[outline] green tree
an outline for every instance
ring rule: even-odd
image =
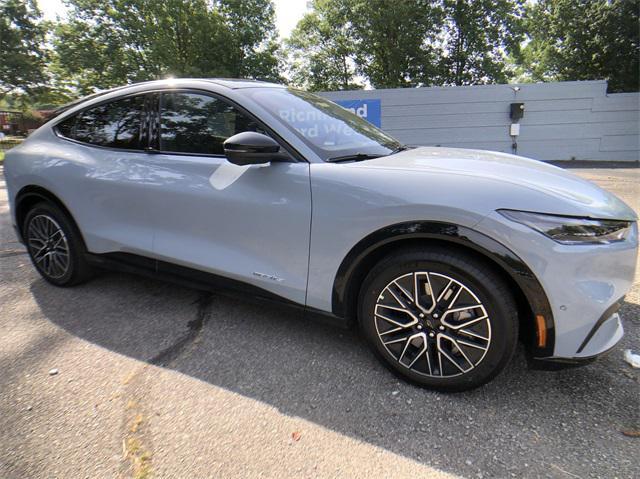
[[[540,0],[527,9],[526,29],[530,40],[517,60],[526,77],[534,81],[608,79],[609,91],[638,91],[640,87],[640,45],[639,22],[640,0]]]
[[[220,0],[220,8],[232,40],[232,57],[231,70],[234,76],[256,78],[277,81],[283,80],[280,74],[281,64],[280,46],[275,23],[275,10],[271,0]]]
[[[291,58],[290,68],[292,75],[292,83],[313,91],[332,90],[347,90],[361,87],[356,81],[355,58],[355,43],[349,29],[348,10],[347,5],[344,0],[313,0],[312,5],[312,11],[306,14],[299,22],[286,42]]]
[[[311,3],[312,11],[303,18],[288,41],[292,58],[294,82],[307,85],[314,89],[344,89],[356,87],[355,79],[360,75],[376,88],[427,85],[432,83],[437,73],[435,40],[442,20],[442,10],[438,2],[426,0],[316,0]]]
[[[358,71],[365,76],[375,88],[391,88],[395,87],[429,85],[433,84],[437,71],[436,67],[437,53],[435,46],[435,41],[442,22],[442,10],[438,2],[427,0],[359,0],[353,2],[351,15],[352,21],[351,29],[356,40],[356,46]]]
[[[13,90],[20,90],[28,93],[32,93],[42,87],[46,80],[45,68],[46,54],[44,45],[47,28],[41,20],[41,14],[34,0],[0,0],[0,98]]]
[[[440,63],[442,84],[464,85],[490,83],[506,83],[511,72],[506,66],[507,54],[518,54],[520,44],[523,38],[522,23],[524,0],[444,0],[443,6],[446,17],[441,34],[441,58]]]
[[[205,0],[165,0],[161,2],[153,0],[69,0],[69,20],[57,27],[55,41],[56,63],[61,75],[71,78],[78,89],[83,93],[120,84],[169,76],[184,77],[238,76],[268,78],[278,78],[278,62],[273,41],[275,30],[273,19],[273,8],[269,0],[252,0],[244,2],[231,0],[212,2]]]
[[[508,53],[517,52],[522,38],[521,21],[524,0],[315,0],[311,5],[312,11],[304,17],[288,40],[294,65],[293,76],[295,82],[316,89],[343,89],[350,88],[356,75],[363,76],[373,87],[384,88],[441,84],[470,84],[506,81],[509,71],[504,64]]]

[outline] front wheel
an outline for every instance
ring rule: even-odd
[[[374,267],[364,281],[359,299],[359,323],[369,344],[386,365],[402,377],[421,386],[444,391],[460,391],[478,387],[496,376],[507,364],[514,352],[518,334],[517,309],[512,295],[503,279],[481,260],[462,252],[451,252],[441,248],[410,250],[393,254],[385,258]]]

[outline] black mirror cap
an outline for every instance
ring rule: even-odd
[[[227,139],[223,144],[225,155],[228,160],[232,163],[240,166],[256,164],[263,164],[275,161],[287,161],[291,159],[286,152],[281,151],[280,145],[269,136],[257,132],[247,131],[235,135]]]

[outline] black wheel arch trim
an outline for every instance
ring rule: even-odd
[[[358,268],[368,257],[381,248],[406,240],[438,240],[458,245],[472,250],[491,261],[500,268],[513,280],[523,294],[533,315],[530,319],[532,329],[535,333],[535,318],[537,314],[544,317],[547,337],[545,347],[538,347],[534,340],[527,343],[527,348],[532,357],[541,358],[552,356],[555,342],[555,331],[553,314],[546,293],[537,278],[524,261],[506,246],[484,234],[467,227],[449,223],[430,221],[415,221],[400,223],[388,226],[371,233],[356,244],[343,259],[334,280],[332,295],[332,311],[335,316],[350,317],[350,305],[354,301],[355,287],[352,280],[357,277]]]
[[[52,203],[61,209],[69,218],[80,234],[80,237],[84,240],[81,232],[76,223],[74,218],[69,209],[60,198],[46,188],[36,185],[28,185],[19,190],[15,198],[15,210],[16,228],[19,240],[24,243],[23,222],[28,211],[23,210],[25,201],[32,198]]]

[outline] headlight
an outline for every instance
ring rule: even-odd
[[[500,214],[511,220],[527,226],[562,244],[605,244],[622,241],[626,238],[631,228],[632,223],[628,221],[591,219],[509,210],[499,210]]]

